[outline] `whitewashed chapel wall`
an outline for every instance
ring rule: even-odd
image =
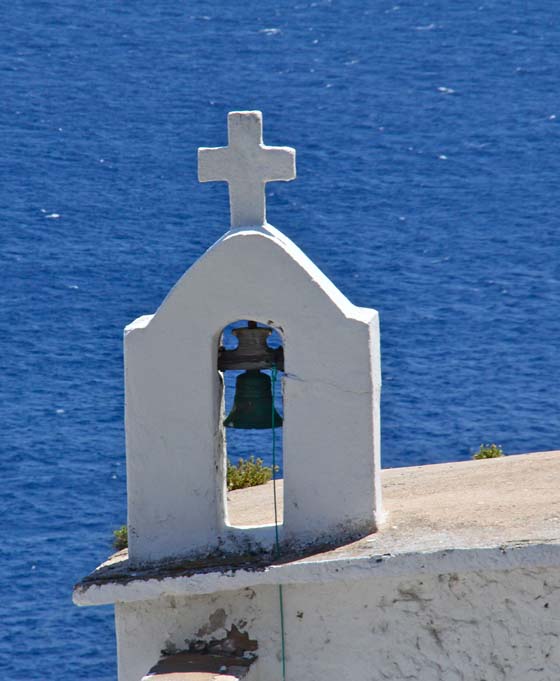
[[[554,569],[519,569],[510,571],[431,575],[413,579],[373,578],[343,583],[295,585],[284,587],[285,624],[288,679],[339,681],[343,678],[371,681],[413,679],[417,681],[557,681],[560,677],[560,573]],[[269,586],[191,598],[171,597],[153,601],[117,605],[117,626],[120,666],[128,671],[119,681],[137,681],[158,658],[162,648],[184,649],[189,641],[221,639],[234,624],[258,641],[258,659],[246,681],[263,681],[280,678],[278,588]]]

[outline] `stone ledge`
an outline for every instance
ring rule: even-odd
[[[214,562],[193,562],[152,566],[142,569],[129,569],[126,551],[116,554],[74,588],[74,602],[81,606],[156,598],[164,594],[197,594],[243,588],[260,584],[296,583],[364,578],[374,573],[379,576],[406,575],[427,572],[443,573],[560,565],[560,452],[554,451],[483,460],[383,470],[384,504],[388,516],[380,531],[349,544],[302,557],[285,556],[283,561],[257,560],[245,557],[227,558]],[[268,485],[232,493],[229,512],[237,525],[256,520],[267,522],[271,506]]]

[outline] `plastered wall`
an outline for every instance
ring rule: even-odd
[[[349,582],[284,586],[287,680],[302,681],[339,681],[344,678],[371,681],[554,681],[560,680],[560,571],[553,569],[522,569],[503,572],[477,572],[462,574],[429,575],[414,579],[372,578]],[[221,639],[234,624],[258,641],[258,658],[247,681],[270,681],[281,678],[278,589],[270,586],[189,598],[175,597],[116,606],[119,651],[119,681],[139,681],[165,648],[185,649],[192,640]]]

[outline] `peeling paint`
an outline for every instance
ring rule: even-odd
[[[225,628],[226,617],[226,613],[224,609],[220,608],[210,615],[208,623],[202,627],[197,631],[197,636],[201,638],[213,633],[217,630]]]
[[[225,674],[229,674],[238,679],[245,678],[252,664],[257,658],[258,642],[250,638],[249,634],[233,624],[221,639],[216,638],[206,641],[201,639],[185,640],[188,648],[180,650],[172,641],[167,640],[161,652],[161,659],[152,669],[149,675],[155,671],[172,674],[188,670],[195,672],[216,669]],[[206,636],[214,631],[222,628],[226,618],[226,613],[224,609],[219,609],[210,616],[208,624],[198,629],[197,636]]]
[[[290,679],[317,679],[335,681],[345,678],[423,681],[551,681],[560,680],[560,618],[560,572],[557,567],[545,568],[519,569],[423,574],[415,578],[388,577],[379,579],[376,571],[370,571],[370,578],[324,583],[290,584],[284,590],[284,614],[287,662]],[[243,681],[262,681],[281,677],[281,654],[277,585],[254,586],[252,599],[244,589],[205,596],[177,596],[174,610],[166,600],[120,604],[117,611],[119,657],[129,664],[120,681],[137,681],[154,664],[166,642],[193,653],[258,655]],[[207,631],[222,621],[221,609],[227,614],[225,634],[219,629],[200,640],[199,631]],[[258,651],[249,649],[258,643]]]

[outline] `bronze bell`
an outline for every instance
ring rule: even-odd
[[[246,371],[237,377],[234,403],[231,411],[223,423],[226,427],[242,429],[264,429],[281,427],[283,422],[282,418],[275,408],[273,402],[271,376],[254,369]]]

